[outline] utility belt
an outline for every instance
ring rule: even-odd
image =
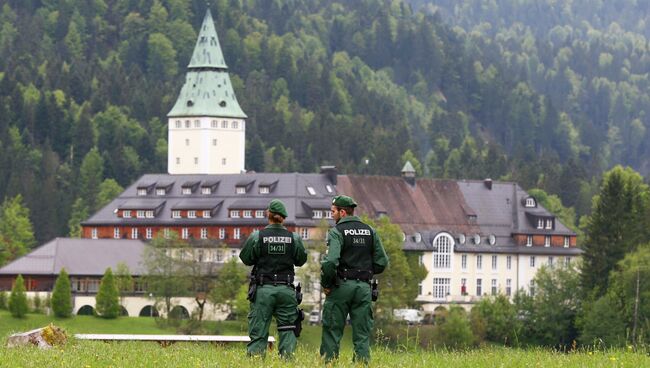
[[[255,284],[260,285],[275,285],[273,286],[282,285],[286,285],[294,288],[294,275],[286,273],[287,274],[261,274],[253,276]]]
[[[347,269],[343,268],[337,270],[337,278],[343,281],[351,280],[355,280],[370,283],[373,277],[373,272],[368,270],[351,269]]]

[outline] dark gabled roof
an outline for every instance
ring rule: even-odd
[[[142,275],[144,270],[141,264],[142,254],[146,245],[138,240],[103,239],[56,238],[51,241],[39,247],[28,254],[0,268],[0,274],[47,275],[57,275],[63,267],[72,276],[76,275],[101,276],[109,266],[115,270],[119,262],[127,265],[132,275],[137,276]]]
[[[306,225],[301,219],[300,224],[296,223],[296,214],[303,218],[302,200],[313,201],[321,201],[328,204],[322,208],[328,208],[332,197],[337,193],[327,193],[326,185],[334,186],[324,174],[273,173],[248,173],[246,174],[182,175],[160,174],[145,174],[130,186],[117,198],[82,223],[84,226],[103,225],[146,225],[159,224],[165,226],[187,224],[223,225],[244,224],[243,219],[234,220],[229,218],[227,209],[265,209],[273,198],[281,199],[285,204],[289,215],[286,221],[286,225],[307,226],[315,226],[315,221],[311,219]],[[119,219],[114,212],[120,205],[132,200],[143,201],[166,201],[156,219]],[[180,209],[178,205],[188,210],[188,203],[197,204],[206,203],[213,204],[222,200],[221,205],[210,218],[190,219],[172,219],[171,214],[172,209]],[[170,183],[171,187],[165,195],[150,194],[146,196],[137,196],[137,187],[142,183],[164,182]],[[209,195],[196,191],[188,195],[182,194],[182,187],[186,184],[200,185],[219,182],[218,188]],[[260,194],[258,188],[261,184],[276,183],[272,193]],[[251,186],[246,194],[236,194],[235,188],[243,183]],[[316,195],[310,195],[306,189],[306,185],[314,188]],[[265,220],[257,218],[256,223]]]

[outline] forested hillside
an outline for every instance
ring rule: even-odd
[[[649,152],[646,112],[650,110],[648,75],[650,68],[646,26],[639,25],[648,15],[635,8],[624,13],[625,26],[585,26],[587,13],[563,13],[556,26],[521,26],[517,17],[495,5],[482,12],[474,6],[475,1],[439,2],[444,14],[426,4],[421,12],[414,12],[409,3],[401,1],[263,0],[214,0],[210,6],[239,102],[249,117],[247,128],[247,169],[259,171],[315,171],[320,164],[335,164],[344,173],[397,175],[406,158],[413,160],[421,175],[455,178],[493,178],[519,181],[525,188],[537,187],[559,194],[564,203],[586,214],[602,171],[616,163],[627,163],[647,172]],[[0,8],[0,198],[22,194],[39,242],[75,231],[79,220],[96,210],[109,198],[144,172],[166,172],[166,115],[178,95],[206,6],[203,0],[8,0]],[[504,19],[492,26],[484,24],[492,15]],[[529,17],[531,22],[543,23],[545,18]],[[453,17],[465,31],[448,21]]]

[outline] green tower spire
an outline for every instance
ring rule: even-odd
[[[247,117],[239,105],[232,86],[218,38],[213,19],[209,10],[207,10],[199,34],[188,68],[186,79],[176,102],[168,114],[168,118],[177,117],[210,117],[243,118]]]

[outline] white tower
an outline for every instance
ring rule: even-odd
[[[247,117],[240,107],[233,90],[210,11],[208,10],[204,18],[188,69],[185,82],[174,106],[168,114],[168,173],[173,174],[205,174],[238,173],[244,171],[245,159],[245,121]]]

